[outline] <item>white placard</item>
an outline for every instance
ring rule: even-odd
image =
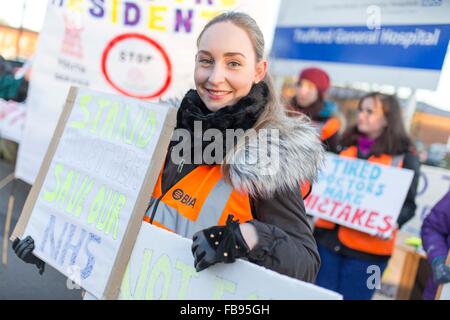
[[[411,183],[414,174],[412,170],[392,167],[363,160],[343,157],[327,153],[326,162],[320,173],[318,182],[313,184],[312,192],[305,200],[305,206],[308,214],[346,226],[373,235],[379,233],[388,236],[392,232]]]
[[[156,180],[173,128],[167,125],[168,114],[174,117],[174,111],[163,105],[126,97],[101,93],[88,89],[72,90],[47,157],[50,157],[41,169],[39,180],[33,187],[18,225],[27,223],[22,237],[30,235],[35,241],[34,254],[99,298],[103,297],[111,275],[126,236],[135,239],[136,235],[126,235],[132,222],[139,227],[144,215],[145,207],[154,182],[150,183],[148,179]],[[160,146],[163,138],[166,147]]]
[[[44,24],[40,34],[36,55],[34,59],[27,102],[28,111],[23,140],[20,146],[15,175],[31,185],[35,179],[65,100],[70,85],[89,87],[99,91],[115,93],[153,101],[161,99],[181,99],[188,89],[194,87],[193,76],[196,48],[196,39],[202,28],[212,17],[221,12],[231,10],[247,12],[257,21],[265,34],[268,50],[273,34],[279,0],[234,0],[230,1],[210,0],[199,1],[195,0],[157,0],[153,1],[141,0],[119,1],[115,0],[95,1],[82,0],[78,1],[50,0]]]
[[[192,241],[147,223],[143,222],[126,272],[122,283],[120,299],[170,299],[207,300],[211,299],[232,300],[277,299],[296,300],[300,299],[315,300],[338,300],[343,298],[339,294],[314,285],[291,278],[240,259],[230,264],[217,264],[197,273],[194,267],[194,261],[191,251]],[[89,300],[89,295],[85,298]]]
[[[424,220],[428,215],[432,207],[434,207],[437,202],[442,199],[445,194],[450,190],[450,170],[423,165],[420,166],[420,174],[416,197],[415,197],[417,208],[414,217],[402,227],[402,231],[417,237],[420,237],[421,228]]]

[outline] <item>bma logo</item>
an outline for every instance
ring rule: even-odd
[[[185,193],[182,189],[177,189],[172,192],[173,199],[174,199],[181,202],[182,204],[193,207],[194,208],[196,200],[196,198],[194,198]]]

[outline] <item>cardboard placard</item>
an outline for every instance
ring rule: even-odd
[[[35,242],[34,254],[49,264],[100,299],[113,299],[117,297],[122,279],[150,197],[162,166],[173,129],[175,125],[176,111],[168,106],[125,97],[97,92],[90,89],[72,87],[35,184],[33,185],[11,239],[32,236]]]
[[[197,300],[266,300],[270,299],[307,300],[341,300],[342,296],[335,292],[277,273],[241,259],[229,264],[219,263],[199,272],[194,269],[194,260],[191,250],[192,241],[165,230],[143,222],[126,272],[122,284],[119,299],[132,300],[180,299]],[[84,299],[89,300],[96,299],[88,293]]]
[[[343,157],[328,153],[325,165],[320,173],[318,182],[313,185],[311,194],[305,200],[305,207],[308,213],[317,217],[360,231],[373,235],[378,234],[390,235],[394,229],[396,221],[404,202],[414,174],[412,170],[382,165],[364,160]]]
[[[27,119],[18,153],[15,175],[30,184],[34,183],[48,146],[70,86],[81,86],[105,92],[114,93],[156,102],[160,99],[182,99],[185,93],[194,86],[193,75],[196,49],[196,40],[202,29],[215,15],[225,11],[246,12],[256,19],[264,34],[266,42],[266,51],[270,48],[280,0],[241,0],[225,1],[133,0],[121,1],[113,0],[91,1],[54,1],[48,1],[46,14],[33,60],[33,65],[27,99]]]

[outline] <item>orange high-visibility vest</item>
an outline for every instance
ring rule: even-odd
[[[224,181],[220,165],[213,166],[199,166],[185,176],[163,195],[161,186],[162,180],[162,170],[160,174],[154,189],[149,208],[146,213],[144,220],[155,225],[178,234],[189,239],[198,231],[217,225],[225,225],[228,214],[233,214],[235,219],[238,219],[241,224],[252,219],[250,200],[247,194],[240,193]],[[153,214],[153,221],[150,221]]]
[[[354,250],[377,255],[391,255],[394,247],[397,231],[396,229],[392,234],[391,238],[387,240],[383,240],[377,237],[343,226],[339,226],[338,233],[338,237],[341,243]],[[384,154],[379,156],[372,156],[368,158],[368,161],[391,166],[402,167],[403,163],[403,156],[393,156]],[[329,221],[322,219],[318,219],[315,224],[315,227],[331,230],[335,228],[335,224]],[[357,158],[357,153],[358,151],[356,146],[351,146],[340,153],[341,156],[352,158]]]
[[[314,122],[312,122],[319,126],[320,131],[320,140],[323,141],[327,140],[329,138],[338,132],[340,128],[340,122],[338,118],[332,117],[326,121],[322,124]]]
[[[300,192],[303,200],[310,194],[312,187],[311,183],[309,181],[305,181],[300,187]]]
[[[340,121],[336,118],[330,118],[323,124],[322,124],[314,122],[320,131],[320,141],[324,141],[332,136],[337,132],[339,131],[340,127]],[[300,186],[302,198],[304,199],[308,196],[310,192],[312,187],[310,182],[305,182]],[[327,228],[331,227],[327,226],[324,222],[324,224]],[[332,225],[331,230],[333,227]]]

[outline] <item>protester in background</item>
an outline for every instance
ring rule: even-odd
[[[171,142],[164,167],[158,180],[144,220],[155,225],[175,232],[182,236],[193,239],[192,249],[195,261],[195,267],[198,272],[218,262],[231,263],[237,258],[245,258],[252,262],[286,275],[310,282],[314,281],[320,264],[319,256],[312,232],[306,220],[305,209],[299,190],[299,182],[315,179],[319,165],[323,157],[323,149],[315,129],[306,118],[298,119],[287,118],[283,108],[276,102],[272,84],[267,74],[268,62],[263,58],[264,42],[262,33],[254,20],[246,14],[233,12],[220,15],[208,23],[198,38],[194,77],[196,90],[190,90],[185,96],[178,111],[175,134],[183,130],[188,132],[192,139]],[[227,129],[243,130],[254,129],[259,132],[265,129],[275,129],[279,134],[279,140],[270,140],[277,148],[275,157],[279,157],[279,168],[267,175],[259,163],[250,163],[242,158],[248,154],[258,155],[260,145],[254,148],[250,144],[238,143],[234,149],[216,162],[210,163],[202,156],[209,143],[204,143],[203,136],[194,135],[194,127],[199,124],[203,133],[208,129],[215,129],[223,134]],[[193,199],[187,202],[179,201],[183,195],[190,195]],[[176,160],[180,144],[184,148],[181,159]],[[192,162],[196,155],[196,151],[201,151],[199,163]]]
[[[12,100],[16,101],[15,99],[18,95],[21,84],[23,79],[16,79],[11,68],[8,64],[7,61],[2,58],[0,61],[0,98],[6,100]]]
[[[438,286],[442,284],[450,282],[450,266],[446,265],[446,261],[450,248],[450,190],[431,210],[430,214],[425,219],[422,225],[421,234],[423,246],[427,253],[427,257],[432,267],[432,277],[430,278],[424,291],[423,298],[426,300],[433,300],[436,296]]]
[[[3,75],[6,71],[6,62],[4,58],[0,54],[0,77],[4,76]]]
[[[20,84],[17,93],[16,97],[11,100],[13,100],[20,103],[25,102],[26,98],[27,98],[30,78],[31,74],[33,59],[34,58],[30,58],[19,68],[16,69],[14,73],[14,78],[18,81],[20,81]]]
[[[329,76],[324,70],[317,68],[307,68],[301,71],[297,84],[296,93],[287,107],[288,114],[294,117],[299,114],[304,114],[310,117],[318,129],[320,134],[320,139],[324,144],[327,151],[336,152],[337,150],[339,131],[341,127],[341,121],[338,116],[338,109],[335,103],[325,99],[325,95],[330,86],[330,80]]]
[[[340,156],[363,159],[376,163],[410,169],[414,171],[414,176],[399,216],[397,222],[397,230],[413,217],[416,209],[415,198],[419,175],[419,162],[415,154],[413,145],[404,128],[399,104],[396,97],[379,93],[370,93],[359,100],[357,122],[343,134],[341,142],[344,151],[340,151]],[[368,266],[377,265],[381,275],[393,251],[397,231],[388,239],[384,239],[382,235],[374,236],[361,232],[320,219],[317,219],[314,232],[322,262],[316,283],[320,286],[342,293],[345,299],[370,300],[375,290],[367,286],[368,275]]]

